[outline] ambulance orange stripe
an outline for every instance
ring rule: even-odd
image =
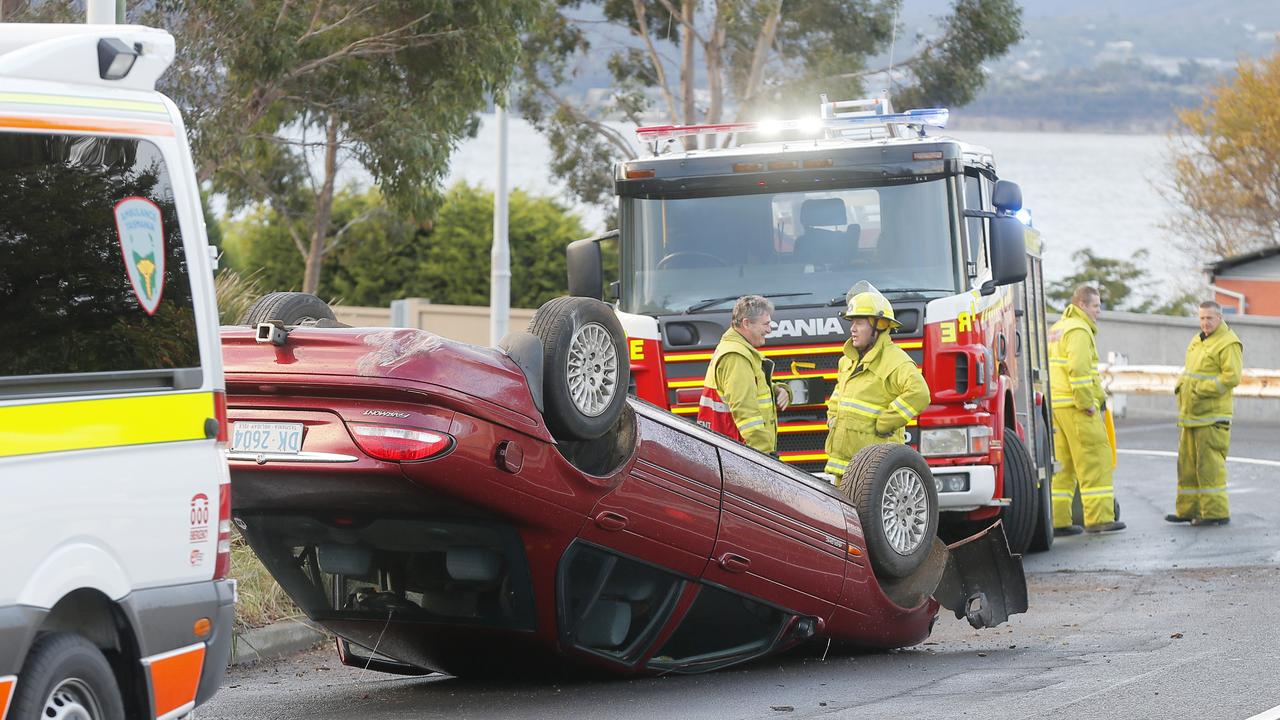
[[[8,676],[10,677],[0,678],[0,720],[4,720],[6,718],[16,679],[14,676]]]
[[[175,136],[174,126],[168,124],[142,121],[65,117],[59,118],[10,115],[0,115],[0,128],[53,130],[75,132],[90,132],[123,135]]]
[[[202,671],[206,648],[203,642],[163,654],[142,660],[149,673],[155,717],[160,718],[179,715],[193,707]]]

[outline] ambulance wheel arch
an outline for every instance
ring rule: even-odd
[[[16,649],[21,665],[11,717],[44,717],[43,710],[55,691],[64,695],[62,701],[85,706],[98,701],[100,713],[91,715],[96,718],[149,716],[150,702],[140,660],[139,646],[132,623],[121,607],[100,592],[92,589],[79,589],[64,597],[46,613],[36,613],[29,636],[20,640],[21,647]],[[88,668],[100,665],[107,668],[109,680],[104,683],[101,676],[82,674],[94,672]],[[124,715],[107,712],[109,706],[122,706]],[[81,682],[79,687],[74,681],[65,688],[60,685],[72,678]]]
[[[118,601],[130,592],[131,587],[124,570],[111,553],[96,545],[83,542],[78,542],[65,545],[50,553],[30,575],[16,599],[17,604],[40,608],[54,608],[56,604],[77,591],[93,590],[114,601]]]

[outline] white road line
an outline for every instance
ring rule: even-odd
[[[1142,455],[1177,458],[1177,452],[1172,451],[1150,450],[1116,449],[1117,454]],[[1227,461],[1241,463],[1267,466],[1280,467],[1280,461],[1253,458],[1227,457]]]
[[[1280,706],[1275,707],[1250,717],[1246,720],[1280,720]]]

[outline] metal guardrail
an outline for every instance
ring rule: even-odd
[[[1172,395],[1177,381],[1183,370],[1182,366],[1152,365],[1136,365],[1100,363],[1099,370],[1103,387],[1108,394],[1161,395]],[[1244,369],[1241,382],[1234,390],[1234,397],[1267,398],[1280,398],[1280,369]]]

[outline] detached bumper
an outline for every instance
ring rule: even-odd
[[[1025,612],[1028,606],[1028,595],[1021,555],[1011,555],[1001,522],[997,521],[994,525],[979,533],[949,546],[947,564],[934,595],[941,605],[953,611],[957,618],[966,618],[974,628],[993,627],[1006,621],[1010,615]]]

